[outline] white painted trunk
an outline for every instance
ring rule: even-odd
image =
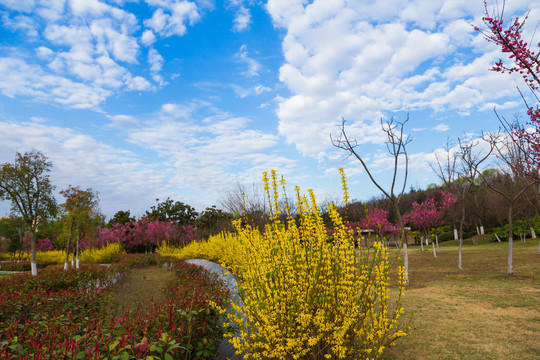
[[[423,253],[424,249],[423,242],[424,240],[422,236],[421,239],[421,250]]]
[[[480,235],[480,229],[477,225],[476,227],[477,235]]]
[[[496,238],[499,243],[501,242],[501,241],[497,234],[495,233],[494,233]]]
[[[440,253],[440,251],[438,239],[438,235],[435,235],[435,239],[436,245],[437,253]]]
[[[483,235],[485,234],[485,231],[483,226],[480,226],[480,234]]]
[[[79,263],[80,265],[79,261],[79,257],[77,255],[76,262],[76,269],[79,269]]]
[[[37,276],[37,266],[35,261],[32,261],[31,264],[31,272],[32,276]]]
[[[64,264],[64,270],[68,270],[69,266],[69,264],[67,260]]]
[[[509,275],[513,275],[513,240],[511,235],[509,238],[508,261],[508,273]]]
[[[459,239],[458,230],[455,228],[453,229],[454,233],[454,240],[458,240]]]
[[[425,242],[426,246],[429,245],[428,238],[425,238]]]
[[[437,259],[437,256],[435,246],[435,244],[432,240],[432,246],[434,258]]]
[[[405,240],[403,243],[404,254],[404,258],[403,259],[405,274],[404,273],[405,279],[405,283],[408,287],[409,283],[409,275],[408,268],[409,270],[408,258],[408,251],[406,239]]]
[[[458,257],[458,270],[462,271],[462,239],[459,239]]]
[[[536,234],[534,228],[531,226],[530,225],[531,239],[535,239],[536,238]]]

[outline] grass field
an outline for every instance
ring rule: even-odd
[[[409,316],[411,329],[408,336],[398,341],[396,346],[385,352],[384,359],[540,359],[540,257],[537,253],[538,240],[529,240],[525,245],[514,241],[514,276],[506,276],[508,243],[491,243],[486,237],[477,245],[472,245],[470,240],[464,242],[463,255],[463,271],[459,272],[457,268],[457,242],[447,242],[442,244],[436,261],[429,246],[423,253],[419,247],[409,248],[410,282],[403,300],[405,309]]]

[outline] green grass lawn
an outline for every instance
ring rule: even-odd
[[[410,286],[406,289],[403,303],[411,328],[408,336],[398,341],[397,346],[385,352],[384,359],[540,359],[540,257],[537,253],[538,240],[529,240],[524,244],[514,241],[514,276],[507,276],[507,259],[508,243],[493,243],[485,236],[474,246],[471,240],[464,241],[463,254],[463,272],[457,270],[457,242],[453,241],[441,244],[440,253],[435,261],[430,245],[423,253],[419,247],[409,248],[409,267]]]

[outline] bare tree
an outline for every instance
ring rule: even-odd
[[[430,163],[430,166],[434,172],[440,179],[447,190],[452,194],[457,195],[459,203],[463,203],[462,192],[460,191],[460,184],[456,181],[459,175],[456,167],[457,161],[459,155],[456,151],[452,151],[448,139],[444,147],[445,153],[444,158],[440,158],[437,152],[435,154],[437,167]],[[451,216],[454,235],[454,240],[458,240],[458,231],[456,227],[456,220],[454,211],[453,210]]]
[[[346,120],[342,119],[340,136],[335,139],[330,136],[333,146],[349,152],[349,156],[354,156],[362,165],[372,182],[391,202],[401,231],[400,244],[403,248],[404,254],[403,258],[405,273],[405,283],[409,285],[407,239],[405,229],[399,206],[400,199],[404,193],[406,185],[408,173],[408,159],[406,147],[412,139],[404,133],[404,126],[409,120],[408,115],[406,120],[402,122],[396,121],[392,118],[386,122],[381,119],[380,124],[382,130],[386,136],[385,144],[389,153],[393,158],[393,172],[391,184],[389,191],[385,190],[373,176],[366,163],[363,156],[357,151],[358,143],[355,139],[351,139],[347,135],[345,126]],[[402,161],[404,161],[403,185],[399,191],[398,187],[398,170]]]
[[[237,179],[230,189],[224,193],[219,201],[220,206],[227,212],[231,213],[236,217],[243,215],[250,224],[261,228],[269,221],[269,212],[267,208],[264,191],[259,183],[253,182],[251,185],[241,182]]]
[[[480,165],[489,157],[492,152],[492,148],[483,156],[473,150],[479,143],[478,141],[474,142],[470,141],[467,142],[459,140],[459,145],[460,151],[458,155],[461,161],[460,179],[456,179],[455,184],[459,187],[459,191],[458,191],[461,202],[461,219],[459,225],[459,230],[458,265],[458,269],[462,271],[462,255],[463,233],[463,225],[465,221],[466,213],[466,199],[472,186],[475,184],[478,176]]]
[[[517,201],[524,196],[525,192],[533,186],[538,185],[539,181],[538,174],[531,173],[525,163],[526,151],[524,144],[519,144],[509,136],[502,136],[499,133],[495,134],[488,134],[485,138],[497,152],[497,156],[505,167],[498,171],[498,175],[489,179],[480,173],[479,174],[482,179],[491,190],[497,193],[505,199],[508,206],[507,213],[507,217],[509,228],[508,275],[513,275],[513,219],[514,215],[513,211]]]

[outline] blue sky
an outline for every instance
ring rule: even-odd
[[[357,1],[324,0],[308,1],[284,0],[255,1],[117,0],[0,0],[0,162],[12,162],[16,151],[42,150],[54,164],[52,178],[59,191],[69,184],[92,188],[100,193],[102,211],[110,217],[119,209],[142,215],[156,200],[169,197],[192,205],[199,211],[218,202],[237,182],[249,184],[259,181],[263,170],[275,169],[287,178],[289,184],[314,189],[322,202],[340,197],[339,167],[344,167],[349,175],[352,198],[363,200],[380,195],[357,163],[331,144],[329,134],[338,135],[341,116],[348,120],[350,134],[360,142],[359,149],[380,182],[388,183],[390,165],[379,126],[380,118],[410,119],[405,130],[414,138],[409,146],[410,172],[408,187],[423,188],[438,180],[429,167],[448,139],[455,146],[458,137],[479,137],[482,131],[495,131],[499,125],[492,108],[510,119],[524,109],[515,86],[523,86],[519,79],[489,71],[490,65],[502,55],[470,26],[481,24],[483,2],[479,0]],[[505,17],[521,16],[531,8],[526,36],[531,36],[540,16],[539,2],[531,0],[511,0],[506,3]],[[9,210],[8,204],[0,204],[2,216]]]

